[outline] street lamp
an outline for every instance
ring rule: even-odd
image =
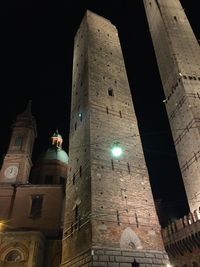
[[[119,143],[120,142],[115,142],[112,148],[111,147],[111,152],[113,156],[117,158],[121,156],[123,152],[122,148]]]

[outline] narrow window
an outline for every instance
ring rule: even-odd
[[[42,208],[43,200],[43,196],[41,195],[32,195],[31,204],[30,217],[33,218],[40,218],[42,214]]]
[[[114,96],[113,90],[114,89],[110,88],[108,90],[108,95],[110,96]]]
[[[15,146],[18,147],[19,150],[21,147],[23,138],[18,136],[17,138],[16,136],[15,142]]]
[[[109,111],[107,106],[106,109],[106,113],[109,114]]]
[[[82,167],[81,165],[79,169],[80,177],[82,177]]]
[[[112,159],[111,162],[112,170],[114,170],[114,164]]]
[[[73,174],[73,177],[72,182],[74,186],[75,183],[75,174]]]
[[[74,128],[76,132],[77,126],[77,122],[76,122]]]
[[[119,111],[120,118],[122,118],[122,113],[123,112]]]
[[[78,114],[80,121],[82,121],[82,113],[80,113]]]
[[[128,162],[127,165],[127,166],[129,174],[130,174],[130,166]]]
[[[174,15],[174,20],[177,21],[177,17],[175,16]]]
[[[119,212],[118,210],[116,211],[117,215],[117,224],[120,225],[120,221]]]

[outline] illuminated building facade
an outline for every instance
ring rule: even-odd
[[[117,30],[108,20],[87,10],[75,37],[73,65],[73,72],[70,129],[69,152],[69,170],[66,188],[66,200],[63,237],[62,256],[62,266],[136,266],[148,264],[148,266],[167,265],[168,257],[164,249],[158,219],[155,208],[147,169],[145,161],[128,81]]]
[[[63,180],[66,180],[68,163],[68,157],[66,153],[62,148],[62,137],[56,132],[51,138],[50,148],[41,156],[34,166],[32,166],[32,151],[37,132],[35,119],[31,112],[30,102],[24,112],[18,115],[13,127],[8,150],[4,158],[0,173],[0,266],[9,267],[59,267],[61,256],[62,217],[62,209],[65,198]]]
[[[200,262],[200,178],[200,47],[184,11],[179,0],[144,0],[144,4],[155,53],[165,96],[164,102],[166,107],[167,112],[183,180],[188,202],[191,213],[169,225],[163,231],[163,238],[167,252],[168,252],[172,263],[177,266],[199,266]]]

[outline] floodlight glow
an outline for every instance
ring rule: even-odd
[[[122,152],[122,148],[118,146],[114,146],[112,149],[112,154],[114,157],[118,157],[121,156]]]

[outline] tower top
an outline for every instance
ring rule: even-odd
[[[25,127],[34,129],[35,137],[37,136],[37,131],[36,122],[34,116],[32,114],[31,108],[32,102],[30,99],[25,109],[22,113],[18,114],[16,119],[13,125],[13,127]]]
[[[94,12],[88,9],[87,9],[84,15],[80,25],[79,29],[76,34],[75,37],[76,40],[78,34],[80,31],[81,25],[85,22],[87,22],[89,26],[90,25],[95,24],[94,20],[95,21],[99,21],[101,25],[105,24],[106,25],[111,25],[116,29],[115,25],[113,25],[111,21],[108,19],[102,16],[101,16]]]
[[[26,117],[33,117],[31,109],[32,101],[33,100],[29,100],[29,101],[24,111],[17,116],[18,117],[23,117],[21,116]]]

